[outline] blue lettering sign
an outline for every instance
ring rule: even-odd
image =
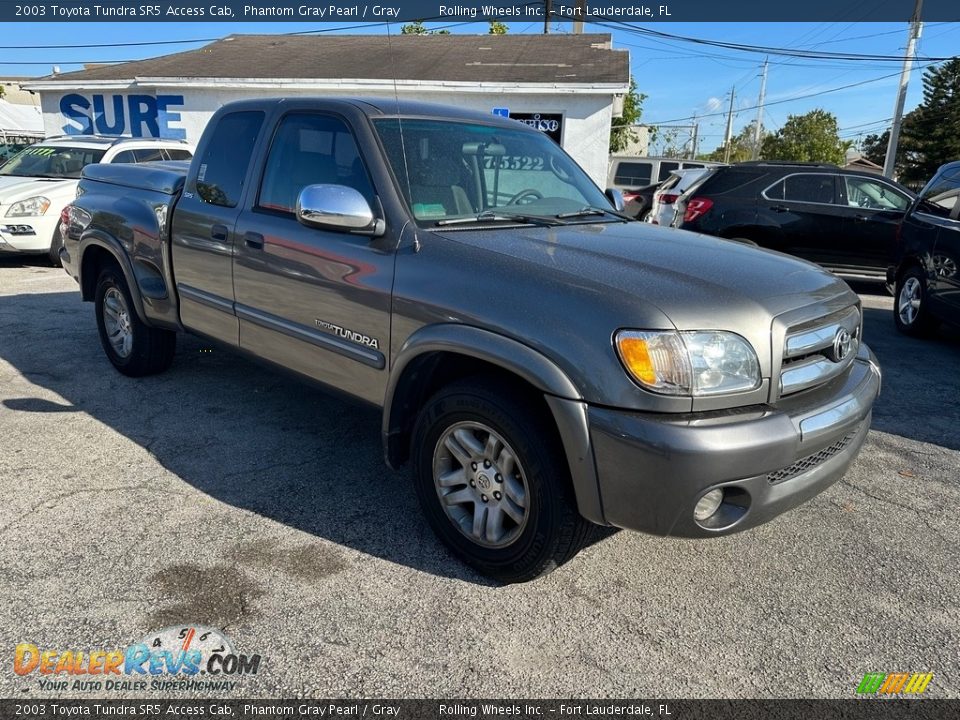
[[[117,95],[112,96],[112,107],[113,123],[109,124],[107,118],[105,107],[105,98],[101,95],[93,95],[93,114],[95,127],[98,134],[109,135],[117,135],[122,133],[124,129],[124,111],[123,96]]]
[[[60,104],[60,111],[63,116],[77,124],[68,123],[62,126],[62,130],[67,134],[75,135],[80,134],[91,134],[93,130],[89,115],[90,103],[86,98],[78,94],[69,94],[62,97]]]
[[[180,95],[165,95],[155,96],[142,94],[105,96],[100,94],[91,95],[92,101],[79,94],[67,94],[62,97],[59,106],[61,114],[67,121],[62,127],[63,132],[69,135],[89,134],[116,135],[128,134],[134,137],[160,137],[174,139],[186,139],[186,131],[182,128],[174,128],[169,124],[181,121],[181,113],[170,108],[184,105],[184,98]]]

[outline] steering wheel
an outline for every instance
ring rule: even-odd
[[[520,200],[526,197],[531,197],[536,200],[543,199],[544,196],[537,189],[527,188],[517,193],[508,200],[507,205],[518,204]]]

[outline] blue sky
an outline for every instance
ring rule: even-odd
[[[628,49],[639,90],[647,95],[643,120],[658,123],[676,120],[678,125],[689,124],[691,115],[700,115],[701,150],[710,150],[722,141],[725,117],[704,115],[726,112],[730,90],[735,87],[735,132],[756,117],[756,110],[745,109],[756,105],[763,55],[637,35],[613,29],[614,47]],[[243,23],[217,22],[158,23],[28,23],[8,24],[0,52],[0,75],[44,75],[56,64],[63,71],[78,69],[83,62],[136,59],[196,48],[205,43],[128,47],[24,49],[11,46],[182,40],[199,40],[237,33],[285,33],[327,29],[348,33],[386,33],[384,26],[349,27],[332,23]],[[854,140],[890,125],[901,62],[796,59],[771,56],[767,88],[767,109],[763,122],[768,129],[780,128],[790,114],[800,114],[816,108],[823,108],[837,115],[843,137]],[[892,56],[902,55],[907,35],[907,23],[822,22],[818,23],[667,23],[647,26],[678,35],[757,46],[761,45],[809,50]],[[960,47],[960,23],[930,23],[925,26],[917,54],[932,57],[955,55]],[[906,107],[908,111],[921,101],[921,69],[914,67]],[[542,23],[510,23],[510,33],[542,32]],[[450,32],[486,32],[486,24],[458,23]],[[863,85],[806,99],[795,98],[858,83]],[[587,24],[586,32],[611,32],[608,28]],[[569,24],[553,26],[559,32],[569,31]]]

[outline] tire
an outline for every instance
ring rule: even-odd
[[[577,512],[562,444],[550,424],[532,409],[523,390],[481,376],[454,382],[434,395],[420,412],[413,434],[411,453],[415,490],[425,516],[435,533],[457,556],[483,574],[505,583],[525,582],[546,574],[571,558],[586,544],[593,526]],[[459,497],[460,502],[444,503],[440,495]]]
[[[176,333],[148,326],[142,322],[136,312],[125,277],[118,267],[112,266],[102,270],[97,282],[95,297],[96,318],[101,344],[109,360],[119,372],[131,377],[139,377],[158,373],[167,369],[172,363],[176,342]]]
[[[59,255],[59,251],[63,246],[63,241],[61,233],[62,223],[58,222],[51,241],[51,246],[48,252],[48,257],[50,264],[54,267],[62,267],[62,262]]]
[[[897,280],[893,312],[895,324],[898,330],[907,335],[915,337],[923,337],[931,335],[936,329],[939,323],[929,312],[925,273],[920,268],[915,266],[907,269]]]

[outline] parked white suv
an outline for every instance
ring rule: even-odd
[[[76,190],[83,167],[93,163],[138,163],[168,160],[190,160],[195,148],[180,140],[75,135],[50,138],[25,148],[0,168],[0,257],[7,253],[30,254],[46,254],[54,265],[60,266],[59,251],[61,244],[59,229],[61,210],[75,198]]]

